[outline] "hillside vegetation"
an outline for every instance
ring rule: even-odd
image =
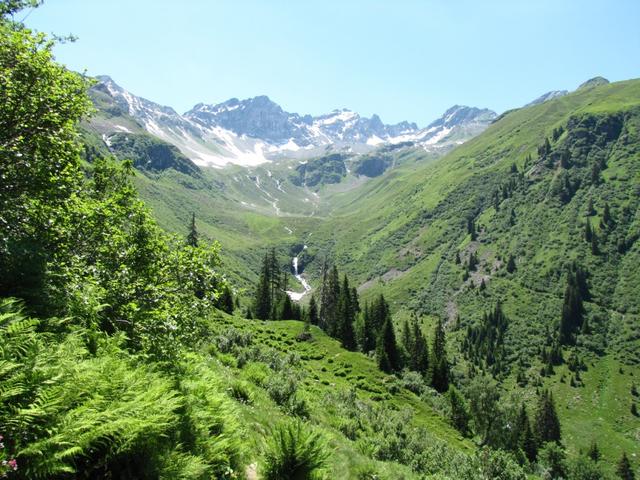
[[[54,62],[52,42],[11,19],[29,1],[0,2],[0,158],[0,460],[0,476],[9,478],[98,479],[464,479],[567,479],[634,478],[640,441],[638,378],[640,374],[640,81],[586,83],[573,94],[503,114],[483,134],[443,155],[407,146],[381,149],[363,156],[328,155],[308,161],[216,170],[199,168],[169,144],[147,134],[128,114],[90,87],[92,82]],[[285,290],[296,281],[290,263],[295,255],[297,268],[315,288],[295,308]],[[116,117],[123,131],[104,138],[102,127]]]

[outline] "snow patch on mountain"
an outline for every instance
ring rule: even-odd
[[[132,94],[116,84],[110,77],[98,77],[99,84],[94,87],[108,94],[116,105],[130,116],[148,133],[174,145],[197,165],[219,167],[230,163],[250,167],[284,158],[306,159],[325,154],[327,151],[365,153],[384,145],[406,143],[431,149],[455,143],[481,132],[497,115],[492,111],[456,105],[425,128],[419,128],[415,123],[403,122],[393,125],[384,124],[377,114],[367,118],[347,109],[336,110],[316,117],[287,112],[265,95],[243,100],[235,98],[213,105],[199,103],[182,116],[170,107],[160,105]],[[113,131],[128,131],[127,127],[113,125]]]

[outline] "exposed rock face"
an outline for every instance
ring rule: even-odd
[[[370,152],[385,145],[411,144],[429,149],[436,149],[461,143],[483,131],[497,115],[490,110],[456,105],[445,112],[443,116],[421,130],[415,123],[405,121],[392,125],[386,124],[375,114],[367,118],[347,109],[335,110],[327,114],[314,116],[287,112],[265,95],[243,100],[233,98],[217,105],[198,104],[181,116],[173,108],[160,105],[132,94],[119,86],[109,76],[99,76],[99,83],[92,89],[104,99],[98,106],[105,112],[131,118],[148,133],[176,147],[197,165],[219,166],[230,163],[249,166],[281,158],[311,159],[333,153],[345,153],[358,154]],[[114,123],[112,131],[122,131],[122,126]]]

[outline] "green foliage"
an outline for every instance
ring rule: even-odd
[[[599,466],[596,461],[580,456],[569,462],[568,469],[568,475],[571,480],[599,480],[603,479],[603,474]]]
[[[489,378],[478,376],[472,380],[468,392],[470,411],[473,420],[475,433],[480,436],[482,444],[496,445],[500,443],[502,411],[500,409],[500,395],[495,381]]]
[[[348,155],[338,153],[334,153],[325,156],[310,160],[297,166],[295,175],[290,176],[291,182],[295,185],[300,186],[315,187],[319,185],[328,184],[339,183],[346,174],[346,167],[344,162]]]
[[[459,391],[453,386],[451,386],[447,394],[450,406],[451,413],[450,414],[450,419],[453,426],[464,435],[468,435],[470,433],[469,424],[471,419],[465,399]]]
[[[561,446],[555,442],[550,442],[543,445],[539,452],[539,466],[541,470],[541,475],[544,480],[549,480],[565,478],[567,468],[566,466],[565,453]]]
[[[106,470],[119,477],[162,476],[165,455],[190,456],[189,468],[200,465],[203,471],[218,474],[239,465],[240,453],[233,413],[229,410],[221,393],[211,388],[216,382],[210,371],[186,365],[178,388],[170,378],[139,362],[121,349],[122,337],[99,336],[96,352],[92,355],[86,348],[89,331],[81,330],[66,334],[52,334],[36,333],[39,322],[24,317],[16,308],[16,304],[5,300],[0,307],[2,311],[0,323],[0,355],[2,394],[0,398],[0,419],[7,437],[11,438],[10,451],[18,460],[20,478],[44,478],[77,472],[90,476]]]
[[[482,321],[477,327],[468,327],[464,345],[465,352],[474,364],[480,366],[484,366],[491,369],[494,375],[500,373],[508,367],[504,363],[505,352],[504,349],[504,340],[509,321],[503,312],[501,304],[498,302],[494,309],[489,312],[484,314]]]
[[[55,252],[64,241],[66,213],[73,202],[81,181],[79,166],[79,146],[76,140],[75,125],[81,116],[87,113],[90,105],[86,95],[87,81],[78,75],[53,62],[52,48],[54,44],[41,34],[33,34],[22,28],[16,28],[2,18],[0,23],[0,95],[3,100],[0,106],[0,170],[2,174],[2,187],[0,196],[0,295],[16,295],[35,300],[41,290],[47,263],[55,257]],[[32,3],[18,1],[1,4],[5,15],[9,14]]]
[[[429,371],[428,375],[432,386],[439,392],[444,392],[448,389],[449,381],[449,364],[446,351],[446,345],[444,327],[441,319],[439,319],[435,327],[432,341],[431,356],[429,360]]]
[[[265,480],[307,480],[316,478],[326,464],[329,453],[322,437],[308,426],[299,421],[289,422],[279,425],[272,430],[265,455],[265,465],[262,475]]]
[[[557,415],[552,393],[544,390],[539,397],[535,420],[535,431],[537,439],[539,445],[545,444],[549,442],[554,442],[559,443],[561,438],[560,423]]]
[[[200,173],[200,169],[175,146],[157,139],[154,137],[145,133],[124,133],[118,132],[109,136],[109,148],[119,160],[134,159],[134,167],[144,170],[155,172],[172,168],[179,172],[197,177]]]
[[[619,461],[616,468],[616,473],[618,477],[624,480],[635,480],[635,475],[632,468],[629,460],[625,451]]]
[[[393,325],[391,321],[387,320],[383,324],[377,340],[376,355],[379,367],[383,371],[389,373],[397,371],[401,368],[401,361],[397,346]]]

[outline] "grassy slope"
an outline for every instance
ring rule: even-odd
[[[507,362],[511,365],[521,363],[530,384],[523,394],[532,399],[530,387],[541,382],[554,389],[570,450],[586,449],[591,440],[602,436],[601,447],[610,466],[624,450],[632,452],[637,444],[640,422],[629,414],[631,374],[637,378],[638,324],[639,248],[636,241],[623,255],[615,253],[614,237],[632,236],[639,226],[637,213],[604,242],[602,255],[594,256],[580,237],[588,199],[593,198],[597,214],[590,220],[596,226],[606,200],[611,206],[614,218],[621,219],[625,208],[636,213],[640,180],[637,144],[640,81],[629,81],[582,90],[544,104],[511,112],[482,134],[434,163],[408,162],[367,183],[323,188],[318,213],[297,207],[308,192],[296,191],[286,203],[281,216],[276,216],[262,193],[253,188],[250,179],[237,182],[221,172],[210,175],[222,183],[204,190],[185,188],[174,178],[140,180],[142,194],[152,204],[161,223],[170,230],[183,231],[190,210],[198,213],[204,235],[221,240],[231,272],[246,286],[254,279],[259,257],[266,245],[277,245],[284,259],[303,241],[309,245],[306,270],[312,281],[318,277],[319,261],[326,253],[361,286],[365,299],[383,290],[400,318],[406,309],[422,311],[427,320],[439,315],[449,318],[451,352],[455,356],[464,331],[455,327],[475,323],[482,313],[500,299],[511,322],[507,335]],[[607,168],[602,172],[603,184],[596,186],[583,185],[566,204],[557,201],[554,182],[564,174],[559,167],[537,168],[537,147],[558,127],[575,118],[606,118],[618,115],[624,117],[624,132],[629,140],[606,145]],[[595,329],[576,350],[591,367],[582,376],[585,386],[569,387],[567,374],[561,382],[564,367],[557,368],[554,377],[539,378],[538,348],[543,345],[545,328],[553,328],[561,307],[565,264],[576,258],[591,272],[592,302],[587,304],[587,314]],[[461,280],[463,269],[452,260],[458,250],[464,260],[470,251],[477,251],[481,260],[479,271],[471,275],[476,286],[483,277],[489,287],[482,293]],[[526,185],[501,202],[499,212],[492,207],[491,196],[509,177],[512,163],[525,174]],[[466,217],[473,216],[481,229],[478,241],[471,242],[465,230]],[[515,274],[507,274],[503,267],[507,254],[516,255],[518,268]],[[250,208],[238,208],[238,197],[256,205]],[[507,221],[512,208],[516,217],[513,227]],[[528,155],[533,156],[533,164],[524,165]],[[566,133],[557,142],[560,147],[567,139]],[[593,162],[592,154],[586,154],[584,162]],[[623,362],[625,374],[616,373]],[[593,344],[604,346],[602,353]],[[514,383],[507,377],[505,386]],[[294,230],[290,236],[284,227]]]
[[[507,335],[509,363],[523,362],[531,386],[538,381],[537,348],[543,346],[545,328],[553,329],[561,310],[565,265],[575,258],[591,272],[592,302],[587,304],[587,316],[593,323],[593,334],[580,339],[576,351],[592,365],[583,376],[584,387],[569,387],[569,375],[561,382],[563,367],[551,378],[541,379],[555,391],[570,451],[585,450],[594,438],[601,442],[607,462],[615,462],[623,450],[637,451],[640,420],[630,414],[632,375],[638,376],[639,327],[638,306],[640,247],[636,240],[624,254],[616,252],[615,239],[632,238],[639,230],[637,213],[640,188],[640,155],[638,129],[640,122],[640,81],[627,81],[580,91],[560,99],[510,113],[483,133],[432,165],[417,172],[397,170],[340,199],[341,207],[314,238],[331,247],[340,264],[366,286],[365,297],[384,291],[398,310],[407,307],[451,319],[450,341],[455,352],[464,332],[456,329],[456,315],[460,316],[459,326],[476,322],[499,298],[512,322]],[[569,119],[622,119],[624,123],[621,139],[604,147],[607,164],[600,186],[582,185],[566,205],[554,197],[555,182],[562,173],[560,167],[532,171],[533,165],[523,165],[529,153],[536,164],[537,148],[556,127],[566,126]],[[606,200],[618,225],[609,233],[597,229],[603,243],[601,255],[593,255],[581,237],[588,199],[592,197],[597,214],[590,220],[597,227]],[[492,206],[491,195],[508,177],[512,163],[526,173],[527,186],[501,202],[499,213]],[[477,251],[482,262],[479,271],[471,276],[477,286],[483,277],[489,287],[482,293],[461,280],[463,269],[452,260],[457,249],[464,260],[469,251]],[[465,227],[466,217],[473,216],[483,230],[477,242],[470,242]],[[508,275],[502,266],[508,254],[516,255],[519,270]],[[507,214],[514,208],[515,224],[509,227]],[[585,160],[590,163],[597,152],[589,152]],[[625,375],[617,373],[620,364],[625,364]],[[557,141],[560,146],[567,140],[566,133]]]
[[[301,360],[298,370],[303,374],[298,391],[308,402],[311,422],[328,440],[332,454],[329,460],[329,478],[355,478],[359,468],[373,465],[380,478],[396,479],[400,478],[411,479],[414,475],[409,468],[394,462],[373,461],[360,451],[357,443],[347,438],[340,430],[340,423],[346,421],[327,404],[331,395],[356,388],[358,399],[392,409],[408,408],[413,412],[412,425],[423,427],[440,440],[444,440],[452,450],[468,453],[473,451],[473,445],[445,422],[434,410],[412,393],[404,389],[395,390],[389,389],[386,376],[379,371],[374,361],[360,353],[346,351],[333,339],[316,327],[312,327],[313,340],[302,342],[296,340],[297,335],[302,332],[303,323],[295,321],[279,321],[271,322],[249,321],[236,317],[221,314],[214,322],[223,334],[230,328],[251,335],[254,344],[290,355],[297,355]],[[249,386],[252,402],[239,404],[240,414],[257,453],[261,450],[260,437],[268,435],[269,429],[289,416],[273,402],[267,393],[256,380],[249,363],[238,369],[234,359],[228,356],[217,354],[217,358],[223,362],[222,371],[229,385],[239,381]],[[260,460],[255,458],[260,470]]]

